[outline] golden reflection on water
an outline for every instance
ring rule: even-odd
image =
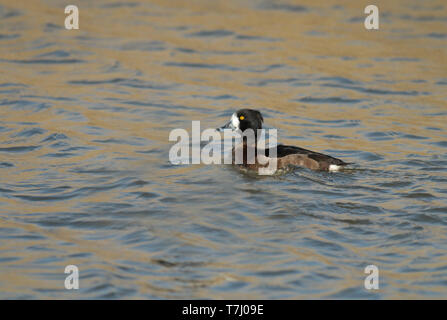
[[[12,37],[0,38],[0,84],[9,84],[0,88],[0,130],[0,148],[39,145],[32,152],[0,152],[0,162],[14,164],[11,168],[0,168],[0,187],[10,191],[0,193],[0,228],[21,230],[16,237],[5,235],[0,244],[1,258],[14,257],[0,267],[1,297],[53,298],[92,297],[120,298],[161,297],[263,298],[270,297],[300,298],[341,297],[404,298],[446,297],[445,219],[447,170],[427,171],[405,164],[404,160],[437,161],[445,165],[447,9],[443,1],[376,1],[381,17],[379,31],[367,31],[363,26],[363,4],[352,1],[283,1],[290,6],[272,8],[270,1],[170,1],[154,0],[137,2],[135,6],[103,1],[80,1],[80,31],[63,30],[64,4],[59,1],[0,1],[3,14],[18,13],[0,20],[1,34]],[[317,193],[326,187],[304,185],[300,190],[288,180],[248,180],[227,168],[206,168],[202,166],[173,167],[168,164],[169,130],[179,127],[190,129],[191,120],[202,120],[202,128],[220,126],[235,108],[254,107],[266,112],[266,126],[278,128],[280,141],[316,150],[346,151],[346,158],[366,170],[385,170],[387,174],[356,173],[340,182],[328,177],[328,186],[358,183],[375,191],[383,183],[408,180],[414,183],[386,193],[382,200],[366,194],[360,204],[371,204],[383,210],[378,216],[356,215],[355,209],[330,214],[329,224],[319,210],[295,217],[301,204],[318,197],[323,204],[327,195]],[[198,271],[197,279],[182,278],[183,269],[165,262],[178,256],[173,239],[186,248],[198,246],[223,255],[194,269],[194,264],[184,266]],[[73,259],[90,272],[85,285],[93,290],[68,293],[61,287],[64,266]],[[371,263],[371,256],[382,262],[383,291],[377,295],[360,292],[364,276],[361,266]],[[343,237],[347,221],[370,218],[373,245],[359,244]],[[381,222],[389,227],[384,236],[415,234],[411,241],[423,239],[434,244],[432,248],[422,245],[389,247],[387,242],[380,243]],[[66,135],[67,147],[84,147],[70,156],[50,156],[56,152],[44,138],[53,133]],[[350,254],[346,259],[330,256],[318,248],[318,243],[330,243],[330,232],[340,233],[340,246]],[[68,186],[80,194],[63,200],[39,200],[42,188]],[[428,209],[440,214],[434,222],[410,222],[406,216],[399,226],[399,215]],[[330,282],[312,281],[314,264],[341,269]],[[150,234],[149,250],[125,241],[133,229]],[[225,202],[243,206],[265,192],[265,205],[249,204],[257,209],[225,212]],[[232,254],[214,237],[222,232],[239,239]],[[40,137],[13,136],[32,125],[45,131]],[[263,209],[269,205],[293,220],[273,220]],[[231,214],[247,223],[247,231],[233,228]],[[422,268],[404,269],[419,257],[428,257]],[[76,63],[41,63],[40,59],[79,59]],[[266,253],[266,261],[243,256],[252,250]],[[346,194],[332,205],[348,202],[354,190],[332,190]],[[384,160],[373,164],[358,153],[379,155]],[[246,283],[240,291],[218,289],[232,283]],[[158,195],[153,199],[132,199],[132,192]],[[211,189],[207,176],[223,183],[221,189]],[[77,213],[71,222],[64,225],[61,214]],[[284,276],[273,276],[264,270],[280,268]],[[279,261],[268,258],[269,252],[282,252]],[[367,226],[357,240],[368,242]],[[144,183],[135,187],[127,178],[141,179]],[[418,192],[432,197],[405,197]],[[126,273],[133,266],[138,269],[133,277]],[[99,185],[117,186],[98,192]],[[345,103],[334,103],[333,97],[344,99]],[[176,226],[191,225],[191,232]],[[103,282],[113,289],[104,293]],[[223,192],[216,197],[207,190]],[[304,189],[315,190],[315,194],[303,193]],[[436,277],[440,283],[426,285]],[[415,223],[413,231],[404,228]]]

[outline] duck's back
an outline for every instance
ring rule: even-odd
[[[278,167],[281,168],[291,165],[296,165],[301,166],[315,170],[337,170],[341,167],[347,165],[348,163],[336,158],[320,153],[316,152],[306,149],[294,146],[277,145],[276,150],[277,148]],[[270,149],[266,149],[266,156],[273,155]]]

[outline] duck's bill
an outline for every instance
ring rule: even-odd
[[[230,129],[234,130],[237,128],[233,125],[232,121],[229,121],[228,123],[223,126],[216,129],[217,131],[222,132],[223,132],[224,129]]]

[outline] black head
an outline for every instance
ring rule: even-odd
[[[231,120],[224,126],[218,129],[230,128],[234,130],[240,129],[243,133],[247,129],[253,129],[256,134],[256,129],[262,129],[263,118],[260,112],[256,110],[250,109],[240,109],[232,115]]]

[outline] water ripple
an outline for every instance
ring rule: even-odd
[[[445,23],[444,4],[439,0],[389,7],[381,18],[391,28],[380,28],[380,37],[365,36],[362,14],[354,4],[329,2],[300,5],[289,0],[206,5],[199,0],[182,7],[172,2],[99,0],[87,5],[92,14],[105,10],[87,30],[81,20],[80,31],[65,31],[62,21],[54,21],[54,7],[50,2],[0,4],[0,19],[6,23],[1,32],[0,85],[0,298],[15,299],[186,299],[272,299],[347,298],[384,299],[445,298],[447,294],[447,200],[447,136],[445,132]],[[201,120],[201,129],[221,126],[238,108],[255,108],[263,111],[265,128],[278,128],[278,142],[326,153],[353,163],[343,171],[328,173],[293,167],[273,177],[244,172],[227,165],[174,165],[169,162],[169,132],[179,127],[191,134],[191,120]],[[81,288],[75,292],[63,289],[64,265],[78,264],[81,274]],[[376,264],[381,273],[380,291],[364,290],[364,266]]]

